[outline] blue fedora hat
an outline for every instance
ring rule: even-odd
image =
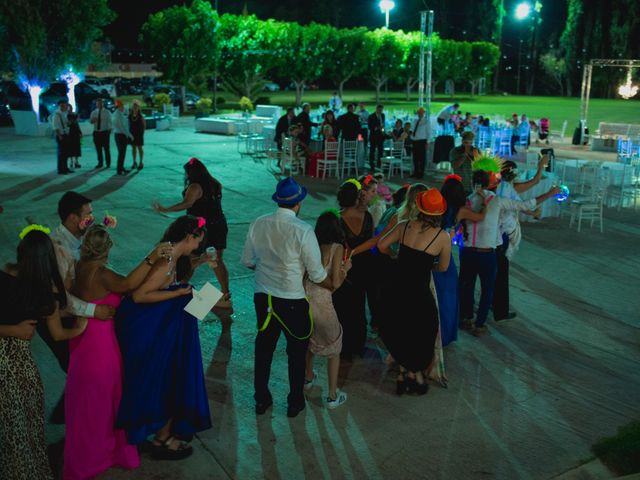
[[[302,201],[307,196],[307,191],[305,187],[300,185],[291,177],[288,177],[278,182],[275,193],[272,196],[273,201],[279,204],[288,205],[294,205]]]

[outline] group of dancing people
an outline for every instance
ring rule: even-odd
[[[113,243],[109,230],[118,223],[112,215],[96,222],[90,198],[68,191],[58,202],[60,225],[53,231],[32,223],[21,232],[16,261],[0,273],[6,310],[0,322],[0,375],[4,382],[0,401],[0,478],[53,478],[44,437],[44,396],[42,383],[29,346],[36,331],[49,346],[67,375],[63,399],[65,431],[63,477],[71,479],[93,478],[114,465],[133,470],[140,462],[137,446],[151,438],[153,458],[176,460],[188,457],[194,451],[189,442],[194,434],[211,426],[196,317],[184,311],[192,296],[189,281],[198,266],[210,265],[225,295],[216,307],[231,307],[228,273],[223,260],[227,227],[221,204],[222,186],[195,157],[186,163],[183,200],[167,208],[155,202],[157,212],[187,211],[167,228],[158,245],[125,277],[108,267]],[[323,212],[314,228],[298,217],[307,191],[290,176],[279,182],[271,199],[278,205],[274,213],[258,218],[249,228],[241,261],[255,272],[255,305],[257,320],[254,385],[256,414],[263,414],[274,404],[268,384],[274,350],[281,332],[286,336],[290,387],[286,413],[292,419],[305,409],[305,392],[316,385],[315,356],[327,358],[328,386],[325,404],[330,410],[345,404],[348,394],[338,388],[340,362],[364,355],[367,337],[366,302],[371,315],[371,322],[399,370],[395,393],[425,395],[430,377],[446,381],[439,367],[438,349],[456,339],[458,324],[466,327],[473,318],[473,287],[479,274],[483,291],[472,332],[479,337],[486,332],[486,315],[492,301],[497,266],[496,251],[510,222],[500,220],[504,212],[531,211],[555,191],[528,201],[517,201],[517,189],[502,189],[514,198],[498,197],[495,173],[473,168],[474,191],[467,196],[459,176],[448,176],[439,190],[420,183],[405,185],[389,196],[387,187],[371,175],[345,181],[336,192],[339,209]],[[450,240],[460,228],[464,238],[459,287]],[[378,190],[393,203],[376,221],[369,210],[379,197]],[[505,166],[502,179],[509,184],[513,167]]]
[[[231,308],[227,271],[223,259],[227,229],[221,206],[222,186],[195,157],[185,164],[185,188],[182,201],[170,207],[153,204],[158,212],[186,210],[185,214],[170,224],[156,247],[127,276],[116,273],[109,266],[113,244],[109,230],[117,225],[117,219],[109,214],[96,220],[91,199],[76,192],[66,192],[58,202],[60,224],[55,230],[33,223],[21,231],[16,261],[0,273],[3,298],[8,308],[0,321],[0,377],[3,383],[0,398],[0,478],[33,479],[54,478],[44,439],[44,399],[43,386],[29,346],[36,331],[51,349],[66,377],[64,393],[50,421],[65,424],[63,479],[91,479],[115,465],[128,469],[136,468],[140,462],[137,446],[152,436],[152,457],[171,460],[184,459],[193,452],[189,442],[195,433],[211,427],[196,318],[184,310],[192,296],[189,281],[197,267],[208,264],[214,271],[224,295],[215,308]]]
[[[287,415],[295,418],[305,407],[304,391],[313,387],[316,380],[313,362],[315,355],[328,358],[328,388],[325,406],[335,408],[347,401],[347,394],[338,388],[339,362],[351,362],[355,356],[364,356],[367,342],[367,303],[373,329],[377,331],[389,354],[388,361],[397,365],[396,393],[424,395],[429,391],[429,377],[446,387],[442,348],[457,339],[458,328],[468,329],[476,338],[485,335],[488,312],[492,308],[497,321],[515,317],[509,309],[508,266],[521,238],[518,216],[521,212],[534,214],[540,204],[558,193],[557,186],[530,200],[521,200],[519,195],[539,182],[549,158],[541,157],[535,178],[523,183],[514,183],[518,167],[512,162],[499,163],[496,159],[476,158],[470,168],[473,191],[466,191],[460,174],[447,175],[440,189],[427,187],[424,183],[405,184],[390,196],[391,204],[380,217],[374,218],[372,207],[388,196],[388,188],[371,174],[341,183],[337,193],[338,210],[328,210],[319,216],[314,229],[298,217],[308,191],[291,177],[280,181],[272,198],[279,208],[273,213],[259,218],[249,228],[242,258],[243,265],[255,270],[255,303],[258,332],[255,345],[255,411],[262,415],[274,404],[268,385],[273,354],[281,332],[286,336],[290,387]],[[460,275],[454,262],[452,243],[460,246]],[[481,291],[477,312],[474,307],[475,282],[480,277]]]

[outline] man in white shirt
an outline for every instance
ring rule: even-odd
[[[437,118],[437,123],[441,125],[446,125],[444,124],[450,121],[453,114],[457,112],[459,108],[459,104],[455,103],[455,104],[446,106],[438,113]]]
[[[109,168],[111,163],[110,148],[110,137],[112,126],[112,121],[110,112],[104,107],[102,98],[98,98],[96,101],[96,109],[90,114],[90,121],[94,126],[93,139],[97,154],[98,163],[96,169],[103,167],[103,149],[104,151],[104,159],[106,162],[106,167]]]
[[[243,265],[255,270],[255,289],[254,300],[257,317],[258,332],[255,344],[255,367],[254,378],[256,414],[264,414],[273,402],[268,386],[273,353],[282,330],[287,340],[287,348],[290,389],[287,416],[294,417],[306,407],[303,393],[306,355],[309,339],[312,333],[312,324],[302,279],[306,272],[312,282],[328,287],[330,282],[321,261],[320,249],[312,227],[297,217],[307,192],[305,188],[297,184],[291,176],[280,181],[272,198],[279,206],[275,213],[263,216],[254,221],[249,228],[242,258]]]
[[[481,212],[486,209],[484,220],[480,222],[470,222],[467,226],[467,235],[460,253],[460,307],[464,327],[473,329],[472,333],[476,336],[481,336],[487,333],[486,321],[489,309],[492,304],[497,270],[496,247],[502,244],[499,221],[501,210],[514,210],[519,211],[534,210],[538,204],[558,193],[557,186],[545,194],[526,201],[521,201],[498,197],[494,192],[487,190],[490,185],[490,177],[488,172],[478,170],[473,173],[473,184],[476,190],[467,198],[467,204],[474,212]],[[473,324],[475,280],[480,276],[481,294],[474,326]],[[497,187],[497,183],[491,187]]]
[[[124,163],[128,141],[134,139],[129,129],[128,120],[124,113],[124,105],[122,101],[117,100],[115,102],[116,108],[112,118],[112,125],[114,133],[114,140],[115,140],[118,152],[117,167],[117,174],[124,175],[129,172],[124,168]]]
[[[57,172],[61,175],[72,173],[74,172],[68,168],[67,160],[69,125],[67,118],[68,110],[68,103],[61,99],[58,103],[58,108],[54,113],[52,121],[52,129],[54,130],[57,147]]]
[[[519,218],[519,212],[514,210],[504,210],[500,211],[499,225],[502,242],[496,249],[497,268],[496,281],[492,306],[493,314],[496,321],[515,318],[516,312],[510,311],[509,298],[509,262],[517,250],[521,239],[521,234]],[[537,172],[533,178],[525,182],[514,182],[517,175],[517,165],[512,161],[505,161],[501,169],[501,181],[495,192],[499,197],[514,200],[521,200],[519,194],[525,192],[539,183],[543,172],[550,159],[545,155],[539,159]]]
[[[431,137],[431,131],[428,117],[425,119],[425,109],[421,107],[417,110],[417,118],[412,123],[411,134],[414,171],[411,177],[414,178],[423,179],[424,173],[428,143]]]

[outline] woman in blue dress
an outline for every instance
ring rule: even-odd
[[[186,283],[192,275],[194,262],[191,256],[206,238],[205,219],[188,215],[179,218],[167,229],[161,241],[173,244],[173,257],[159,259],[154,263],[150,272],[141,286],[122,302],[116,314],[117,331],[124,364],[123,392],[116,423],[117,427],[126,430],[129,444],[139,444],[155,433],[152,453],[154,458],[176,460],[185,458],[192,453],[192,447],[188,443],[196,432],[208,429],[211,425],[196,318],[183,310],[192,297],[191,287]]]
[[[448,268],[445,272],[433,271],[433,276],[437,294],[440,317],[442,346],[446,346],[450,343],[457,340],[457,335],[459,316],[458,275],[452,249]],[[475,222],[483,221],[485,215],[484,210],[480,213],[476,213],[466,206],[466,198],[460,176],[453,174],[446,177],[440,191],[447,204],[447,210],[442,219],[442,229],[449,232],[454,245],[461,245],[463,236],[459,231],[464,228],[463,221],[467,220]]]

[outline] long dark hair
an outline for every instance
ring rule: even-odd
[[[190,185],[195,183],[200,185],[203,190],[203,195],[211,195],[216,198],[220,197],[222,188],[221,183],[212,176],[204,164],[198,158],[191,158],[188,162],[184,164],[185,176],[185,189]]]
[[[456,178],[449,178],[444,183],[440,191],[448,207],[448,211],[446,215],[442,217],[442,227],[447,227],[451,225],[445,225],[446,221],[451,221],[454,225],[459,211],[466,203],[466,197],[462,183]],[[465,219],[461,223],[463,231],[463,238],[468,241],[467,225]]]
[[[60,309],[64,309],[67,304],[65,288],[59,271],[52,241],[46,233],[35,230],[28,233],[17,246],[17,276],[20,287],[19,300],[22,307],[29,317],[36,318],[51,315],[55,310],[58,301]],[[53,292],[55,287],[57,293]]]
[[[199,226],[202,222],[197,217],[189,215],[184,215],[175,220],[168,228],[162,237],[161,242],[166,242],[177,243],[183,240],[189,235],[196,237],[203,233],[205,234],[202,239],[203,244],[206,240],[206,229],[205,225]],[[176,261],[176,276],[179,281],[188,280],[192,274],[191,260],[189,255],[180,256]]]
[[[318,241],[319,245],[338,243],[339,244],[343,244],[345,240],[345,235],[338,216],[335,211],[325,211],[318,217],[314,231]]]

